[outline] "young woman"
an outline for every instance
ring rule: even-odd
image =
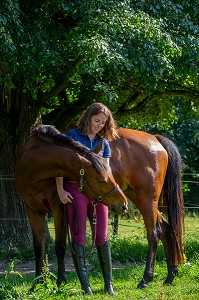
[[[60,201],[66,204],[69,225],[72,238],[72,245],[74,249],[79,255],[72,254],[75,268],[81,284],[82,290],[88,294],[92,294],[87,274],[85,258],[83,258],[86,235],[86,219],[89,218],[91,227],[93,227],[92,222],[93,212],[94,208],[90,199],[78,190],[78,186],[77,182],[69,181],[63,184],[63,177],[56,177],[57,190],[60,198]],[[111,112],[106,106],[101,103],[94,103],[84,112],[77,124],[78,129],[69,130],[67,133],[68,136],[80,142],[92,150],[94,150],[101,139],[103,141],[100,155],[107,159],[107,164],[109,164],[109,159],[111,156],[110,146],[108,141],[115,139],[117,136],[116,129],[116,125]],[[108,232],[108,207],[100,203],[97,203],[96,208],[97,219],[96,230],[96,245],[104,280],[104,291],[114,296],[114,292],[112,284],[112,268],[110,246],[107,236]],[[76,207],[77,218],[73,218],[73,212],[74,204]]]

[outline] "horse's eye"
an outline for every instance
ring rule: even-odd
[[[98,180],[100,184],[101,183],[107,183],[107,179],[103,178],[105,179],[100,179]]]

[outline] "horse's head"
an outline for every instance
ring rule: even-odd
[[[80,143],[66,136],[61,133],[51,125],[39,125],[31,131],[31,137],[40,136],[38,147],[44,142],[44,148],[43,152],[39,147],[39,153],[42,154],[38,164],[44,164],[43,171],[44,169],[44,175],[40,171],[38,175],[43,178],[45,176],[53,177],[60,176],[66,177],[73,180],[77,180],[80,175],[80,180],[83,185],[84,193],[95,200],[100,202],[109,207],[111,211],[119,213],[125,213],[128,205],[127,199],[122,191],[117,184],[112,174],[111,169],[108,165],[106,160],[93,152],[88,148],[84,146]],[[84,175],[78,174],[80,171],[83,167],[85,173]],[[45,139],[51,139],[47,141],[47,148],[45,145]]]
[[[107,164],[106,160],[92,153],[92,159],[95,158],[95,163],[97,159],[98,167],[99,168],[95,168],[91,162],[83,157],[80,157],[82,164],[82,168],[80,171],[80,183],[85,194],[90,197],[93,198],[94,202],[99,202],[109,207],[109,210],[115,213],[125,214],[128,208],[128,201],[125,195],[116,182],[112,174],[111,167]]]

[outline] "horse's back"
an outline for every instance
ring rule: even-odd
[[[131,144],[138,147],[148,149],[146,150],[152,152],[159,151],[165,151],[165,150],[157,139],[155,135],[142,131],[135,130],[127,128],[119,128],[117,131],[120,138],[126,140]]]
[[[150,134],[145,132],[126,128],[119,128],[118,131],[119,138],[111,142],[112,156],[111,161],[110,161],[114,176],[119,184],[125,189],[129,186],[133,188],[140,187],[147,187],[152,185],[156,177],[160,177],[164,181],[168,160],[167,152],[156,138],[155,135]]]
[[[154,159],[157,159],[158,155],[167,157],[166,151],[157,139],[156,136],[145,132],[126,128],[119,128],[118,131],[119,138],[111,142],[112,153],[113,158],[117,157],[118,161],[119,160],[123,159],[128,161],[130,165],[135,164],[136,166],[139,161],[139,164],[143,164],[154,165]]]

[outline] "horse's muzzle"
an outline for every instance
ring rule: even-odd
[[[124,202],[123,206],[122,204],[119,210],[118,206],[113,205],[115,204],[112,205],[112,209],[113,213],[115,213],[125,215],[126,214],[128,210],[128,207]]]
[[[126,214],[128,210],[128,206],[124,204],[123,204],[121,208],[122,215]]]

